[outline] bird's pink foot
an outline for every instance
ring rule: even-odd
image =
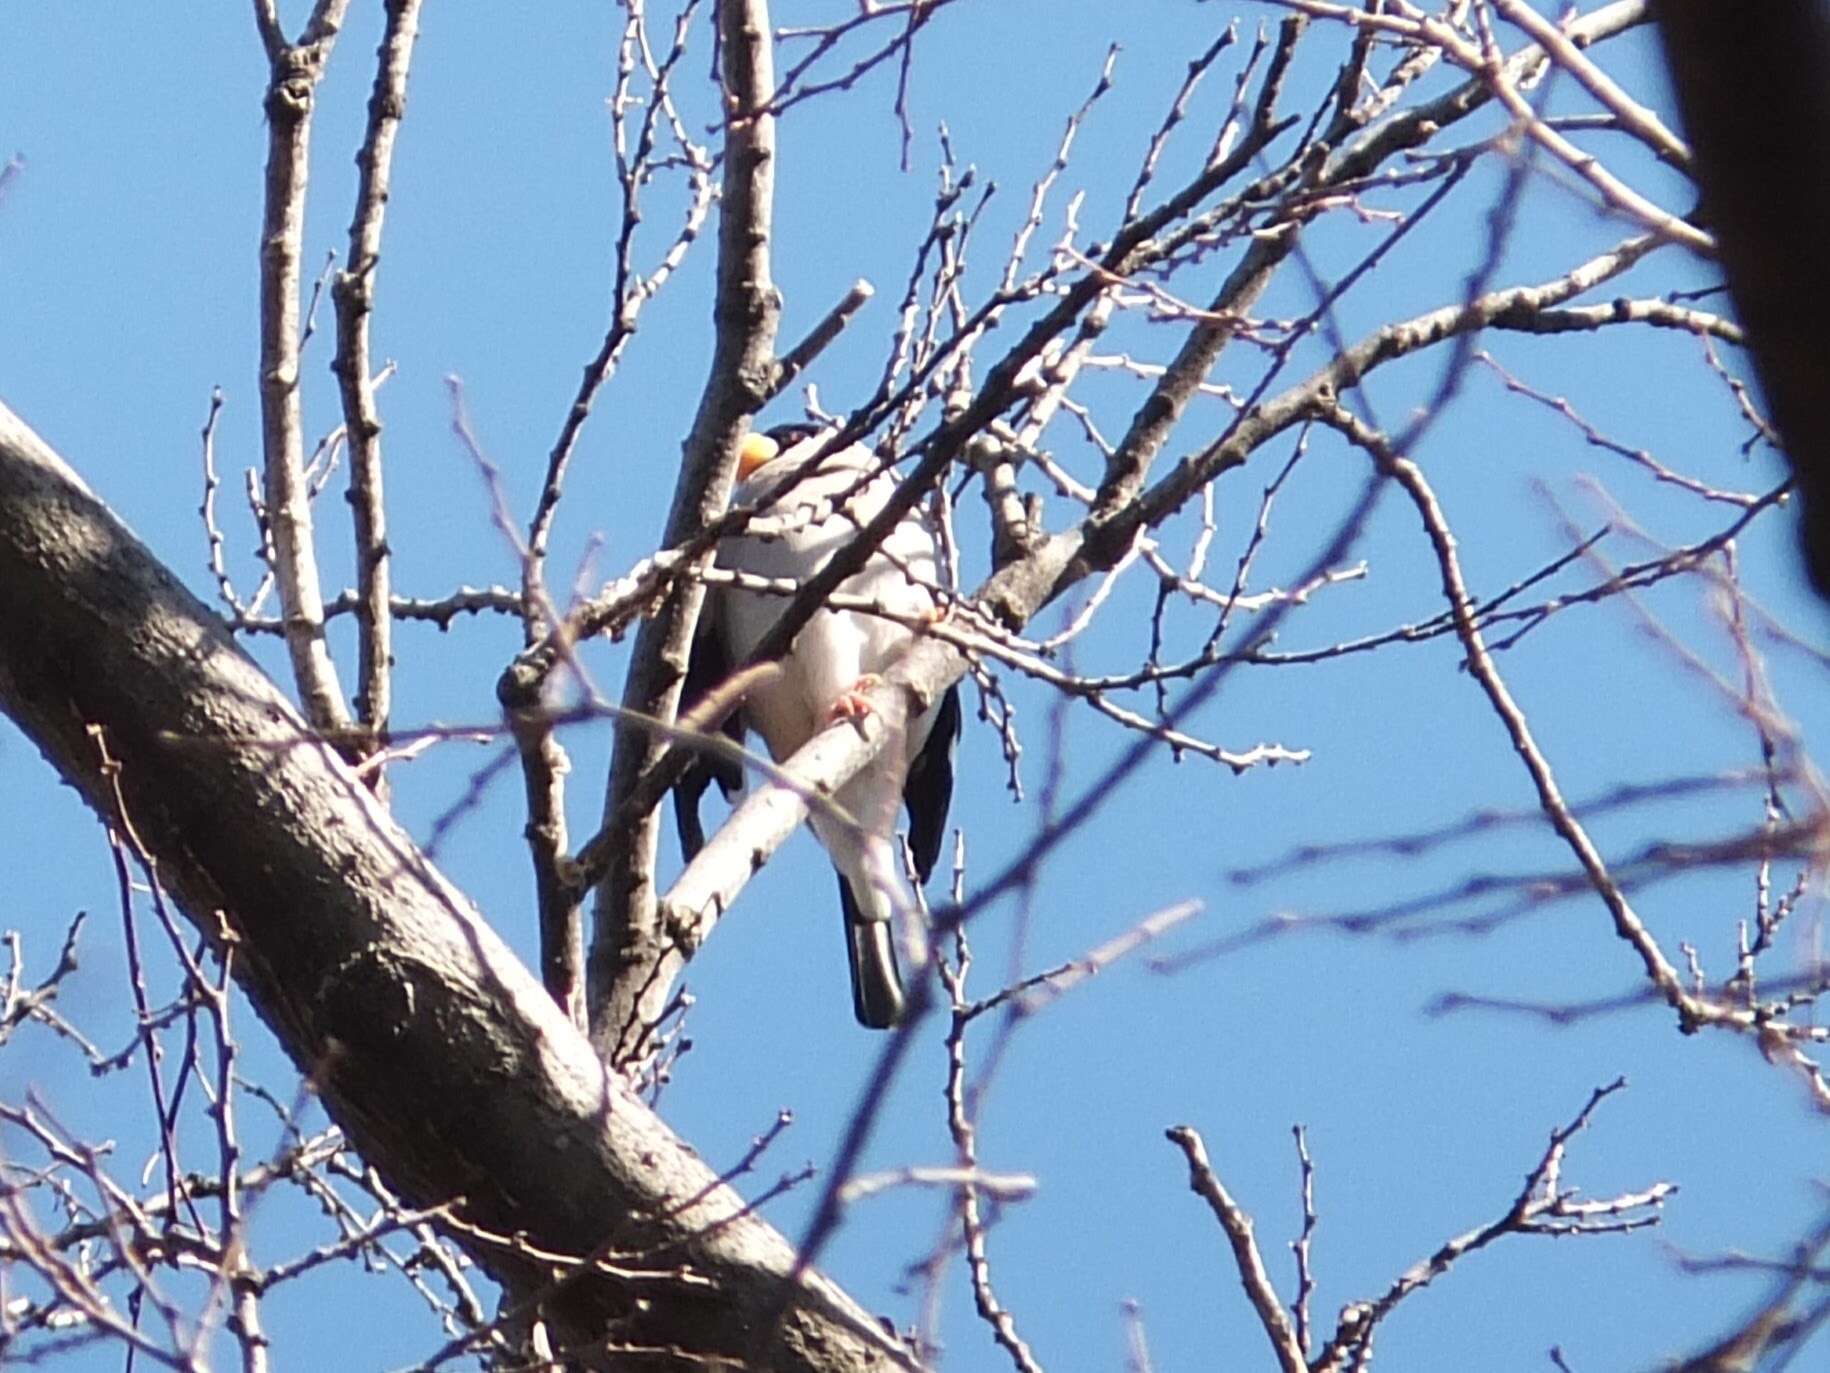
[[[842,720],[858,721],[873,713],[875,708],[869,699],[868,693],[881,685],[883,680],[879,674],[864,674],[850,687],[840,692],[828,709],[826,722],[830,724]]]

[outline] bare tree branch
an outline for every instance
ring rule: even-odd
[[[359,635],[357,714],[378,748],[385,745],[391,705],[392,639],[391,578],[380,440],[382,426],[373,385],[370,328],[385,209],[389,195],[394,144],[405,108],[408,73],[418,32],[420,0],[386,0],[386,22],[369,103],[367,132],[356,156],[359,178],[346,265],[333,281],[338,347],[331,369],[337,375],[350,454],[350,499],[354,522]]]
[[[1182,1151],[1189,1167],[1189,1187],[1208,1204],[1229,1242],[1238,1274],[1283,1373],[1308,1373],[1307,1359],[1289,1317],[1270,1282],[1256,1243],[1252,1220],[1228,1192],[1213,1169],[1200,1134],[1188,1126],[1177,1126],[1166,1131],[1167,1138]]]
[[[261,345],[259,369],[262,416],[266,511],[293,675],[308,719],[317,729],[344,728],[349,717],[324,635],[322,598],[303,468],[302,413],[300,399],[300,266],[309,166],[310,129],[316,90],[341,26],[349,0],[320,0],[298,44],[288,43],[281,34],[272,0],[256,0],[256,15],[269,55],[270,77],[263,103],[269,132],[260,260]]]

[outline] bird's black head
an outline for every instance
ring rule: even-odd
[[[784,450],[813,438],[823,432],[826,426],[808,422],[794,422],[773,426],[764,432]]]

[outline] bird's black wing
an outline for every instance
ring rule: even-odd
[[[727,798],[743,787],[742,767],[734,761],[700,750],[673,789],[677,825],[684,859],[690,863],[704,845],[705,836],[699,813],[699,803],[707,787],[715,780]],[[717,631],[709,604],[696,632],[681,698],[684,715],[729,675],[732,668],[722,634]],[[722,734],[741,745],[747,728],[740,706],[729,713],[717,727]]]
[[[945,835],[954,781],[954,754],[963,724],[957,683],[943,696],[930,734],[910,768],[902,795],[910,820],[910,844],[918,878],[925,885],[935,867]]]

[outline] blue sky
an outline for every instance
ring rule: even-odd
[[[1515,1238],[1471,1259],[1389,1320],[1379,1350],[1396,1368],[1544,1368],[1553,1343],[1581,1370],[1651,1365],[1722,1330],[1760,1284],[1678,1274],[1667,1250],[1778,1252],[1815,1219],[1823,1130],[1797,1085],[1727,1036],[1679,1037],[1668,1014],[1648,1009],[1556,1030],[1516,1017],[1424,1014],[1447,990],[1560,1004],[1632,989],[1638,967],[1593,898],[1554,904],[1481,938],[1284,937],[1163,977],[1130,960],[1066,997],[1020,1034],[982,1121],[983,1164],[1041,1179],[992,1233],[998,1290],[1047,1367],[1122,1367],[1121,1300],[1140,1301],[1158,1368],[1261,1365],[1265,1351],[1215,1229],[1161,1132],[1182,1121],[1201,1129],[1287,1294],[1298,1205],[1290,1126],[1304,1123],[1317,1166],[1317,1323],[1506,1206],[1547,1138],[1603,1081],[1630,1078],[1574,1147],[1567,1173],[1594,1196],[1670,1178],[1682,1186],[1660,1230],[1570,1243]],[[232,571],[245,588],[257,579],[239,472],[258,458],[255,280],[265,66],[248,8],[10,4],[0,16],[0,153],[27,159],[0,206],[0,396],[46,437],[200,595],[207,596],[197,435],[215,385],[227,396],[217,443]],[[382,393],[397,591],[424,596],[516,577],[469,461],[450,435],[446,375],[462,377],[475,427],[525,514],[582,366],[603,334],[616,206],[607,112],[619,10],[569,1],[516,9],[429,7],[399,151],[377,304],[376,352],[400,365]],[[1530,807],[1529,781],[1447,638],[1316,666],[1236,672],[1194,721],[1207,738],[1312,749],[1310,763],[1234,776],[1197,760],[1154,763],[1048,866],[1035,893],[1028,972],[1078,955],[1173,901],[1205,903],[1166,952],[1246,928],[1271,913],[1371,908],[1485,873],[1568,868],[1544,826],[1518,825],[1417,857],[1340,859],[1241,887],[1226,875],[1303,845],[1437,828],[1480,808]],[[947,9],[923,36],[912,75],[913,168],[902,174],[887,74],[783,119],[775,263],[792,341],[862,275],[879,295],[811,374],[829,409],[861,401],[880,372],[901,285],[932,206],[936,124],[998,190],[976,232],[979,287],[993,279],[1037,177],[1116,39],[1115,87],[1086,124],[1063,190],[1086,188],[1086,233],[1107,232],[1176,80],[1232,9],[1170,0],[1129,7],[1012,0]],[[803,834],[757,879],[691,971],[694,1040],[661,1113],[714,1164],[731,1163],[784,1106],[796,1117],[759,1176],[825,1162],[879,1044],[850,1022],[829,869]],[[1616,604],[1563,613],[1500,660],[1569,796],[1757,763],[1751,731]],[[1417,454],[1448,510],[1477,590],[1503,588],[1565,547],[1551,497],[1589,531],[1603,522],[1590,475],[1658,538],[1682,543],[1725,525],[1725,511],[1673,494],[1476,369]],[[710,350],[708,252],[698,250],[656,303],[586,429],[554,543],[556,581],[592,549],[600,573],[618,573],[654,546]],[[1723,485],[1763,491],[1782,471],[1771,452],[1740,453],[1745,427],[1688,336],[1624,332],[1483,340],[1507,367],[1622,442]],[[104,843],[94,823],[11,727],[0,734],[0,866],[12,875],[0,925],[23,930],[30,967],[46,965],[72,911],[96,914],[65,1010],[123,1025],[120,937]],[[1358,548],[1369,576],[1323,593],[1280,627],[1279,647],[1317,646],[1436,614],[1441,593],[1412,512],[1390,494]],[[359,1347],[363,1368],[407,1365],[437,1341],[405,1287],[340,1275],[272,1301],[282,1367]],[[1500,172],[1485,169],[1340,307],[1344,335],[1455,299],[1481,251]],[[518,628],[491,620],[398,629],[397,723],[487,720]],[[994,734],[969,716],[956,807],[975,880],[993,873],[1034,834],[1051,698],[1011,682],[1025,732],[1027,803],[1007,797]],[[358,5],[319,96],[306,264],[344,245],[378,15]],[[531,960],[534,927],[516,784],[497,785],[438,855],[500,931]],[[859,1205],[826,1264],[871,1309],[912,1320],[898,1282],[938,1233],[937,1198],[905,1191]],[[1363,477],[1364,459],[1321,437],[1283,495],[1253,586],[1281,583],[1309,563]],[[0,1057],[0,1095],[38,1090],[75,1127],[116,1134],[145,1087],[133,1074],[92,1083],[74,1055],[39,1033]],[[1625,234],[1553,176],[1533,179],[1498,281],[1537,281]],[[1720,977],[1753,892],[1739,869],[1651,888],[1641,907],[1667,949],[1688,938]],[[939,1034],[929,1027],[886,1112],[869,1166],[946,1162]],[[1659,837],[1730,835],[1759,822],[1756,793],[1645,807],[1595,827],[1611,859]],[[1760,521],[1741,548],[1756,597],[1810,641],[1823,637],[1783,516]],[[487,755],[454,743],[395,773],[399,814],[423,837]],[[1153,587],[1134,577],[1078,650],[1085,670],[1135,664]],[[1653,614],[1723,671],[1734,661],[1699,583],[1675,581],[1646,597]],[[1229,568],[1288,438],[1223,487],[1218,563]],[[1130,740],[1105,719],[1067,714],[1067,794],[1087,786]],[[1393,430],[1434,387],[1441,361],[1427,357],[1378,374],[1366,397]],[[600,804],[608,731],[571,735],[573,832],[589,833]],[[1773,677],[1807,742],[1822,728],[1817,661],[1775,648]],[[999,1366],[957,1273],[946,1294],[949,1367]],[[317,508],[327,580],[347,585],[350,547],[339,478]],[[1006,902],[973,926],[979,992],[1003,970],[1015,912]],[[1384,230],[1325,223],[1309,245],[1323,274],[1347,268]],[[1668,109],[1646,36],[1604,50],[1617,78]],[[336,423],[326,333],[306,354],[308,433]],[[1709,282],[1709,273],[1662,253],[1617,289],[1650,294]],[[1299,104],[1334,72],[1345,37],[1318,30],[1290,82]],[[317,1242],[309,1213],[276,1201],[258,1258]],[[1108,433],[1121,431],[1138,384],[1100,378],[1084,390]],[[650,263],[671,236],[678,202],[658,192],[644,234]],[[283,1060],[243,1010],[251,1069],[282,1082]],[[1189,125],[1211,131],[1237,68],[1221,64]],[[1810,953],[1820,912],[1808,901],[1779,957],[1787,968]],[[1641,188],[1689,208],[1673,176],[1625,157]],[[602,683],[619,684],[626,646],[593,644],[584,655]],[[1313,303],[1293,274],[1260,307],[1290,317]],[[1171,461],[1217,432],[1217,405],[1171,440]],[[1177,336],[1145,325],[1120,334],[1143,355],[1165,356]],[[702,50],[687,58],[697,128],[707,121]],[[1206,150],[1197,131],[1161,174],[1169,186]],[[796,1234],[813,1196],[802,1188],[772,1210]],[[986,557],[975,497],[964,520],[970,568]],[[1215,289],[1220,260],[1177,282],[1192,297]],[[1094,459],[1063,430],[1051,436],[1084,475]],[[1221,379],[1250,382],[1254,358],[1238,349]],[[1184,557],[1193,528],[1183,516],[1165,538]],[[353,666],[352,625],[341,623],[333,647]],[[781,24],[833,8],[780,4]],[[1061,231],[1059,191],[1042,237]]]

